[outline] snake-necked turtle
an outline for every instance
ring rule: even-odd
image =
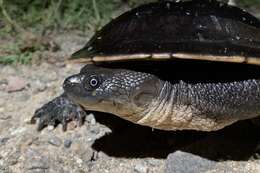
[[[143,5],[125,13],[113,20],[105,26],[92,37],[85,47],[72,55],[73,60],[89,62],[78,74],[68,77],[63,83],[64,93],[36,111],[32,121],[39,118],[38,130],[47,125],[61,122],[65,130],[68,121],[75,119],[81,124],[85,114],[85,110],[91,110],[111,113],[129,121],[154,128],[166,130],[176,130],[189,129],[205,131],[211,131],[220,129],[237,121],[256,117],[260,115],[260,21],[243,10],[217,1],[194,0],[186,2],[160,2]]]

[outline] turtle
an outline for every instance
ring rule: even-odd
[[[42,130],[45,126],[61,124],[65,131],[68,122],[74,120],[81,126],[86,116],[86,111],[95,111],[113,114],[131,122],[156,129],[167,130],[182,130],[215,131],[221,129],[238,121],[257,118],[260,114],[260,21],[248,12],[237,7],[213,0],[193,0],[189,1],[172,2],[167,1],[144,4],[126,12],[111,21],[93,35],[84,47],[72,54],[70,61],[75,62],[86,63],[79,73],[66,78],[63,84],[64,93],[37,109],[31,120],[32,123],[38,122],[38,130]]]

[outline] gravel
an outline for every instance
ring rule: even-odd
[[[4,145],[8,142],[9,138],[5,137],[1,138],[0,139],[0,146],[3,145]]]
[[[134,168],[134,170],[138,173],[148,173],[148,169],[149,170],[147,166],[143,164],[139,164],[141,163],[137,164]]]
[[[70,147],[72,143],[72,141],[67,139],[65,139],[64,142],[64,147],[66,148],[70,148]]]
[[[59,138],[55,136],[51,136],[49,140],[48,139],[48,143],[49,143],[54,146],[58,146],[57,147],[61,145],[62,144],[62,140]]]
[[[44,170],[49,169],[50,165],[50,161],[49,158],[37,151],[32,149],[28,149],[26,153],[25,152],[26,156],[26,165],[25,165],[27,170],[32,170],[39,169]]]

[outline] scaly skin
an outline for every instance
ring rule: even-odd
[[[242,81],[221,83],[200,83],[194,84],[181,81],[174,83],[168,81],[164,81],[153,75],[145,73],[121,69],[110,69],[87,65],[82,69],[80,73],[67,78],[64,83],[65,94],[44,105],[43,107],[37,110],[32,120],[40,118],[38,128],[40,130],[47,125],[62,122],[64,130],[68,121],[76,119],[81,123],[86,114],[83,109],[111,113],[135,123],[165,130],[176,130],[189,129],[205,131],[212,131],[220,129],[239,120],[248,119],[258,116],[260,112],[260,80],[252,79]]]

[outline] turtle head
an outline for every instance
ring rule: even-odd
[[[72,101],[82,106],[87,110],[91,110],[103,112],[108,112],[123,117],[128,117],[132,115],[138,115],[138,112],[143,112],[152,101],[157,98],[160,93],[163,83],[160,79],[153,75],[145,73],[122,69],[111,69],[99,67],[92,65],[86,65],[81,71],[80,73],[69,77],[65,80],[63,85],[65,92]]]

